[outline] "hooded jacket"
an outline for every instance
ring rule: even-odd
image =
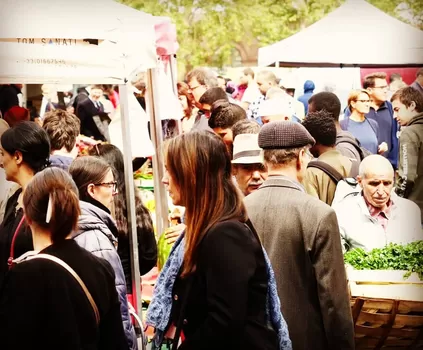
[[[308,101],[313,94],[315,87],[314,81],[308,80],[304,83],[304,93],[302,96],[298,97],[298,100],[302,103],[303,103],[305,110],[305,114],[307,114],[308,110]]]
[[[112,217],[99,202],[98,206],[80,200],[81,214],[78,221],[78,231],[74,233],[72,238],[82,247],[95,255],[108,261],[113,267],[115,274],[115,283],[119,298],[121,312],[125,334],[128,341],[129,346],[131,350],[137,349],[137,344],[136,337],[129,313],[128,307],[125,277],[120,259],[116,250],[117,244],[117,227]]]
[[[420,113],[410,120],[407,126],[401,131],[399,141],[399,174],[396,189],[396,193],[401,197],[408,198],[418,205],[423,215],[423,113]]]

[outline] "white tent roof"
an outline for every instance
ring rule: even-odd
[[[23,0],[1,0],[0,11],[2,18],[0,25],[0,83],[88,83],[119,84],[130,78],[136,72],[157,66],[156,43],[154,24],[163,20],[110,0],[58,0],[54,1],[48,0],[31,1]],[[89,44],[83,39],[99,39],[98,45]]]
[[[372,66],[414,65],[423,63],[423,32],[388,15],[363,0],[348,0],[341,6],[316,23],[280,42],[259,49],[258,66],[268,66],[279,62],[281,66]]]

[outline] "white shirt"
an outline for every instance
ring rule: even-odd
[[[257,100],[261,95],[261,93],[256,83],[255,82],[251,82],[246,89],[241,100],[241,102],[251,103]]]
[[[376,219],[371,216],[363,196],[362,197],[361,193],[355,196],[346,198],[333,207],[337,215],[342,241],[349,249],[358,248],[362,248],[369,251],[376,248],[384,248],[388,243],[406,244],[423,239],[423,232],[421,226],[421,215],[419,207],[413,201],[399,197],[394,192],[391,196],[392,204],[386,232]]]

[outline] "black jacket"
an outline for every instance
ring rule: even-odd
[[[16,230],[23,216],[23,208],[16,210],[18,199],[23,189],[18,189],[9,199],[6,205],[5,214],[3,221],[0,226],[0,289],[2,285],[4,277],[8,270],[8,259],[10,255],[10,250],[13,237]],[[14,259],[29,251],[33,250],[33,243],[31,230],[24,220],[24,222],[16,237],[14,249]]]
[[[74,240],[68,240],[52,245],[40,252],[56,256],[66,262],[81,278],[90,292],[99,310],[100,318],[99,328],[96,324],[93,310],[82,288],[73,276],[61,266],[49,260],[37,259],[22,262],[12,268],[6,277],[3,288],[0,292],[0,327],[2,335],[0,341],[2,349],[38,349],[51,350],[56,349],[67,350],[94,349],[127,350],[128,346],[123,329],[118,298],[114,283],[114,276],[113,269],[107,261],[96,257],[78,245]]]
[[[96,140],[102,141],[106,141],[106,138],[97,125],[93,118],[95,116],[105,117],[108,115],[104,111],[97,109],[91,99],[87,98],[78,104],[77,108],[76,113],[81,122],[81,134],[88,137],[92,137]]]
[[[178,349],[221,349],[277,350],[279,346],[276,332],[266,324],[266,304],[268,281],[265,261],[261,245],[258,240],[246,225],[238,221],[231,220],[219,223],[212,227],[201,242],[198,249],[197,270],[192,276],[184,279],[178,277],[175,282],[173,290],[172,320],[176,325],[180,317],[181,304],[187,295],[187,286],[191,277],[192,279],[190,290],[184,315],[183,330],[186,339]]]

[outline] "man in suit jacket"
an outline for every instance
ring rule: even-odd
[[[94,138],[95,140],[104,141],[109,141],[108,126],[110,119],[104,111],[104,107],[100,101],[100,99],[103,94],[103,89],[101,85],[93,85],[91,88],[89,97],[78,104],[76,113],[81,122],[81,133],[85,136]]]
[[[312,159],[308,149],[315,144],[314,140],[305,128],[298,123],[287,121],[276,121],[263,126],[259,134],[259,145],[263,150],[264,160],[268,170],[268,178],[259,189],[244,199],[249,216],[259,235],[274,268],[283,315],[287,322],[294,350],[325,350],[354,349],[354,332],[340,237],[336,214],[329,206],[306,193],[301,183],[306,171],[308,162]]]

